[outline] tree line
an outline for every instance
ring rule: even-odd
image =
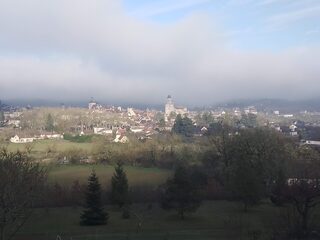
[[[268,128],[258,128],[236,129],[224,122],[218,122],[210,125],[205,137],[199,139],[184,133],[183,127],[178,127],[179,143],[185,147],[179,147],[179,154],[175,155],[177,145],[173,138],[169,138],[164,147],[169,158],[173,152],[176,157],[174,163],[171,167],[174,172],[173,176],[157,189],[152,199],[147,201],[160,203],[162,208],[168,210],[175,210],[181,219],[185,219],[187,213],[195,211],[200,207],[203,200],[210,199],[225,199],[241,202],[245,213],[250,211],[251,207],[260,204],[262,200],[269,199],[275,206],[291,208],[291,218],[280,232],[280,239],[285,239],[294,236],[304,239],[310,237],[314,229],[311,221],[320,199],[320,157],[319,150],[305,145],[300,145],[288,138]],[[90,175],[87,186],[82,188],[78,197],[85,199],[84,210],[79,222],[84,225],[105,224],[109,221],[105,207],[107,203],[111,203],[121,209],[124,218],[129,217],[132,213],[129,207],[134,200],[122,163],[118,162],[111,183],[111,191],[108,198],[108,202],[103,200],[103,194],[98,178],[94,172]],[[30,195],[30,201],[20,203],[21,199],[17,192],[11,193],[21,182],[17,182],[10,188],[1,185],[0,196],[8,201],[13,198],[17,200],[20,205],[29,210],[35,206],[37,193],[40,187],[33,187],[34,181],[41,183],[45,176],[43,168],[28,159],[24,153],[10,153],[4,150],[1,154],[1,183],[12,184],[12,177],[8,173],[8,166],[12,166],[12,172],[19,177],[15,177],[16,181],[22,181],[24,174],[36,177],[24,182],[28,183],[35,192]],[[157,156],[149,153],[145,157],[152,165]],[[3,229],[10,222],[1,220],[0,225]],[[1,209],[13,207],[9,203],[1,205]],[[154,145],[157,151],[162,149],[162,145]],[[4,211],[1,211],[0,218],[4,220]],[[159,158],[155,161],[166,161]],[[18,170],[22,167],[26,172]],[[107,158],[112,160],[112,154]],[[183,126],[191,122],[187,121]],[[3,230],[6,236],[7,230]],[[195,149],[190,151],[191,146]]]

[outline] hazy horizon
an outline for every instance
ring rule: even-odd
[[[320,81],[320,25],[320,3],[315,0],[230,0],[226,1],[194,0],[158,0],[154,1],[140,0],[136,1],[102,0],[53,1],[37,0],[24,1],[20,0],[0,0],[0,99],[50,99],[62,102],[84,100],[94,96],[99,102],[128,103],[146,103],[152,105],[164,103],[167,95],[171,93],[178,104],[201,106],[237,99],[252,99],[277,98],[295,100],[319,98]]]
[[[260,110],[266,108],[270,110],[283,110],[287,112],[291,110],[298,111],[306,110],[311,111],[320,111],[320,98],[312,98],[301,100],[294,100],[275,98],[254,98],[233,99],[226,101],[221,101],[204,104],[187,104],[177,100],[173,96],[173,100],[176,106],[184,106],[191,110],[202,109],[227,108],[240,107],[246,107],[254,105],[260,109]],[[91,99],[82,99],[61,101],[54,99],[41,99],[29,98],[27,99],[0,99],[2,104],[23,107],[30,105],[32,107],[60,107],[63,105],[67,107],[76,107],[87,108],[88,104]],[[110,101],[101,100],[93,98],[95,101],[103,106],[120,106],[124,108],[132,107],[139,109],[154,109],[159,110],[163,109],[167,99],[165,97],[162,102],[154,103],[142,102]]]

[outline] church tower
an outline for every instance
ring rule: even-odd
[[[167,102],[165,106],[165,121],[168,121],[168,117],[170,116],[171,112],[175,112],[175,109],[173,101],[170,94],[169,96],[168,94],[167,101]]]

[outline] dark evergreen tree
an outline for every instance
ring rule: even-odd
[[[202,195],[198,185],[194,183],[190,173],[189,175],[187,171],[184,167],[178,167],[175,171],[174,177],[168,180],[164,187],[164,191],[161,200],[161,205],[165,210],[169,210],[173,209],[177,211],[181,219],[185,219],[185,212],[192,212],[197,210],[201,203]]]
[[[53,131],[54,129],[54,121],[52,115],[49,113],[47,116],[47,117],[45,125],[45,130],[48,131]]]
[[[3,122],[5,119],[3,111],[0,110],[0,122]]]
[[[113,176],[111,180],[111,200],[112,204],[118,205],[120,209],[121,208],[126,204],[128,204],[129,200],[128,187],[128,182],[126,174],[123,168],[123,164],[120,162],[118,162],[115,168],[115,171]]]
[[[108,215],[105,211],[102,204],[101,197],[101,187],[98,178],[93,170],[88,180],[88,184],[86,194],[86,198],[85,209],[80,218],[81,218],[80,223],[82,225],[102,225],[106,224],[108,219]]]
[[[5,121],[4,114],[1,110],[0,113],[0,126],[1,128],[4,124],[4,119]]]

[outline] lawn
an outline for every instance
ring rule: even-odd
[[[109,165],[98,164],[96,165],[56,165],[50,168],[49,169],[49,183],[56,183],[56,182],[65,186],[70,186],[75,180],[79,180],[80,183],[86,183],[89,175],[94,168],[96,173],[99,178],[101,184],[108,187],[112,176],[114,171],[114,167]],[[134,167],[126,166],[125,169],[128,179],[130,186],[135,187],[143,186],[150,187],[156,187],[163,183],[172,175],[172,171],[155,168],[148,168]]]
[[[33,145],[32,153],[35,154],[46,151],[48,147],[54,147],[56,151],[64,151],[68,149],[75,148],[87,151],[91,151],[92,149],[93,143],[82,143],[72,142],[65,140],[37,140],[39,141],[35,141],[31,144]],[[21,151],[25,150],[25,144],[8,143],[8,149],[11,151],[15,151],[19,150]]]
[[[175,212],[166,212],[161,209],[155,203],[151,209],[145,205],[133,205],[132,209],[141,220],[141,229],[139,230],[138,225],[139,221],[137,217],[133,216],[128,220],[121,219],[121,212],[109,209],[109,222],[107,226],[91,227],[83,227],[79,226],[79,217],[81,212],[81,208],[68,208],[38,209],[30,220],[26,224],[19,233],[16,239],[21,240],[45,240],[43,239],[55,240],[58,234],[64,239],[82,240],[123,239],[181,239],[185,240],[190,239],[250,239],[250,232],[270,230],[274,219],[276,218],[279,210],[267,202],[251,210],[247,213],[244,213],[238,203],[225,201],[210,201],[203,204],[197,212],[187,216],[183,221],[177,218]]]

